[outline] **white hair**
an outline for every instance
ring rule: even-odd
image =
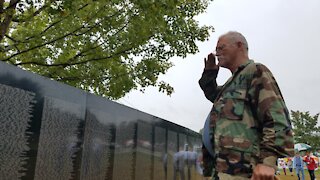
[[[230,31],[225,34],[219,37],[225,37],[229,39],[230,41],[235,42],[242,42],[240,43],[244,44],[245,50],[249,51],[248,50],[248,44],[246,39],[241,33],[234,31]]]

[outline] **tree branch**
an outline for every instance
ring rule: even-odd
[[[86,60],[77,62],[66,62],[64,63],[48,64],[35,61],[31,61],[25,62],[16,63],[13,65],[19,66],[23,65],[32,64],[47,67],[53,67],[60,66],[64,67],[76,65],[83,64],[85,64],[89,62],[95,61],[99,61],[113,58],[122,54],[124,54],[128,51],[132,49],[134,47],[130,47],[130,48],[125,49],[116,53],[112,55],[100,57]]]
[[[46,4],[40,8],[31,15],[29,17],[21,18],[21,19],[17,17],[13,18],[12,21],[18,23],[25,22],[30,20],[41,13],[42,11],[49,7],[48,4]],[[53,2],[51,1],[49,2],[47,3],[49,3]]]
[[[68,14],[67,16],[62,18],[55,22],[54,22],[51,24],[40,33],[40,34],[28,37],[28,38],[23,41],[21,41],[19,42],[26,43],[32,39],[38,37],[42,35],[50,29],[61,22],[67,19],[67,17],[72,16],[70,15],[75,15],[73,14]],[[42,11],[39,11],[41,8],[33,14],[34,15],[29,18],[30,19],[34,17],[40,13]],[[85,4],[85,5],[77,9],[77,11],[79,11],[83,9],[89,5],[87,4]],[[49,7],[48,5],[44,5],[46,6],[43,6],[43,7],[47,6],[45,7]],[[41,10],[45,9],[44,7],[43,9]]]
[[[50,1],[45,4],[31,15],[28,17],[20,19],[19,18],[15,18],[11,21],[19,23],[20,22],[24,22],[28,21],[38,15],[44,10],[49,7],[50,7],[49,4],[50,4],[55,0],[52,0]],[[81,10],[88,5],[88,3],[83,6],[77,9],[79,10],[77,11]]]
[[[58,76],[60,77],[55,79],[55,80],[64,82],[67,81],[78,81],[83,79],[83,77],[78,76],[74,76],[62,77]]]
[[[12,58],[18,55],[20,55],[26,53],[30,51],[44,46],[55,42],[59,40],[67,37],[71,35],[76,35],[75,33],[85,27],[84,26],[83,24],[82,26],[78,28],[73,31],[62,36],[50,41],[33,47],[25,50],[23,50],[17,53],[15,53],[8,57],[4,59],[1,60],[4,61],[8,61]],[[27,64],[35,64],[44,66],[52,66],[52,64],[50,65],[49,64],[45,65],[44,63],[34,62],[36,61],[29,61],[33,63],[24,62]],[[115,33],[115,35],[119,33],[121,31],[128,25],[129,21]],[[21,64],[15,64],[18,65],[23,65]],[[98,26],[93,26],[96,27]],[[59,64],[58,66],[60,66]]]
[[[1,21],[0,28],[0,42],[1,42],[8,30],[10,24],[12,20],[14,14],[14,10],[15,10],[17,3],[21,0],[11,0],[9,5],[6,9],[7,12],[5,13],[5,17],[3,21],[2,23]]]
[[[5,6],[3,6],[5,1],[6,0],[0,0],[0,14],[1,16],[4,11],[3,7]]]
[[[62,36],[57,38],[45,43],[38,45],[28,49],[22,51],[18,53],[15,53],[5,59],[2,59],[2,61],[7,61],[12,58],[18,55],[20,55],[30,51],[44,46],[52,43],[67,37],[73,34],[77,31],[83,28],[85,26],[82,26],[78,28],[73,31],[66,34]]]

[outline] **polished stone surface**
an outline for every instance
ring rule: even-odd
[[[121,180],[162,180],[178,178],[187,179],[200,179],[197,171],[196,163],[201,150],[201,136],[197,133],[178,125],[159,118],[94,95],[75,88],[37,75],[7,64],[0,61],[0,176],[1,180],[27,179],[46,180],[57,179],[104,180],[108,179]],[[177,165],[183,163],[183,167]]]

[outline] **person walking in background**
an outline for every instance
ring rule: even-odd
[[[307,167],[310,177],[311,180],[315,180],[315,176],[314,171],[317,167],[316,161],[315,161],[314,157],[311,156],[313,155],[311,155],[309,150],[307,150],[306,153],[306,155],[303,159],[304,162],[306,163]]]
[[[277,168],[276,163],[278,158],[290,156],[294,156],[294,149],[293,136],[290,117],[282,95],[273,75],[267,67],[260,63],[256,63],[248,58],[248,44],[244,36],[238,32],[231,31],[221,36],[217,42],[216,53],[211,53],[204,59],[205,67],[201,78],[199,84],[207,99],[214,103],[210,115],[210,136],[214,153],[214,167],[212,179],[248,179],[261,180],[274,179],[275,172]],[[229,69],[233,76],[222,86],[218,86],[216,80],[220,66]],[[215,56],[219,59],[217,65]]]
[[[302,157],[301,157],[299,152],[297,150],[295,157],[293,159],[293,167],[296,171],[297,177],[298,175],[298,180],[305,180],[304,169],[304,162]],[[301,179],[300,177],[301,174]]]
[[[287,166],[289,170],[291,176],[293,176],[293,164],[292,159],[290,156],[288,159]]]
[[[281,168],[283,169],[284,175],[286,175],[286,164],[284,160],[281,160],[280,163]]]
[[[315,155],[317,158],[318,168],[320,165],[320,149],[316,149],[318,150],[314,153],[317,153]]]

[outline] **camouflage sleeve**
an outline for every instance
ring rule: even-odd
[[[251,83],[248,94],[251,98],[252,108],[253,113],[255,114],[258,121],[258,129],[261,134],[260,149],[259,162],[274,167],[275,167],[276,163],[278,157],[294,156],[294,146],[292,128],[288,110],[287,109],[283,98],[277,83],[274,77],[270,71],[267,67],[261,64],[257,64],[256,67],[257,68]]]
[[[204,93],[206,98],[212,102],[214,102],[215,98],[216,97],[218,93],[221,88],[220,86],[217,86],[216,80],[218,72],[218,70],[204,70],[202,76],[199,81],[199,84]]]

